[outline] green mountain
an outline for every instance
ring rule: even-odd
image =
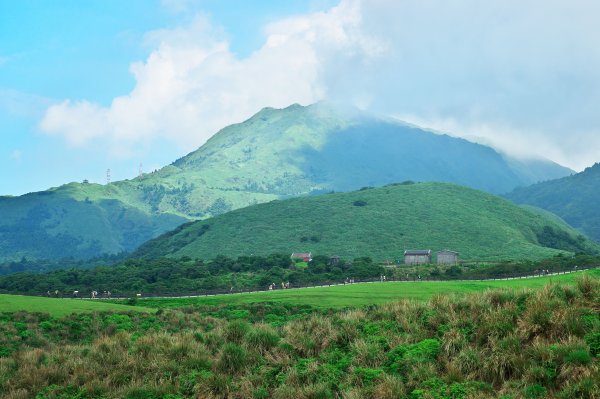
[[[378,260],[395,260],[401,258],[405,249],[457,250],[463,260],[507,260],[536,259],[550,257],[561,252],[596,252],[598,247],[556,218],[527,210],[499,197],[472,189],[445,183],[406,183],[357,191],[296,198],[256,205],[185,225],[143,245],[132,256],[151,258],[164,256],[208,259],[220,255],[235,257],[246,255],[263,255],[274,253],[311,252],[324,255],[338,255],[348,259],[365,256]]]
[[[343,110],[321,103],[306,107],[294,105],[284,109],[265,108],[247,121],[224,128],[196,151],[157,171],[136,179],[104,185],[76,183],[25,196],[0,198],[0,259],[77,257],[81,258],[132,250],[147,240],[190,220],[201,219],[250,205],[287,197],[335,191],[349,191],[365,186],[378,186],[404,180],[451,182],[495,193],[507,192],[518,186],[566,175],[572,171],[548,161],[516,161],[503,156],[488,147],[445,135],[433,133],[395,120],[380,118],[353,110]]]
[[[554,213],[595,241],[600,241],[600,164],[596,164],[582,172],[566,177],[537,184],[527,187],[519,188],[505,196],[517,203],[530,204]]]

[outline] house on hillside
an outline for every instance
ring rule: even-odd
[[[458,264],[459,260],[458,257],[459,253],[454,251],[448,250],[442,250],[444,251],[439,251],[437,254],[437,264]]]
[[[430,264],[432,261],[432,252],[429,248],[428,250],[406,250],[404,253],[404,264],[409,265]]]
[[[311,252],[307,252],[309,253],[292,253],[291,257],[292,261],[297,260],[301,260],[305,262],[309,262],[312,261],[312,256]]]
[[[331,256],[329,260],[329,265],[337,265],[340,261],[340,257],[336,255],[335,256]]]

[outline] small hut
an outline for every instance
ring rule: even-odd
[[[450,264],[458,264],[459,260],[458,259],[458,252],[453,251],[449,250],[442,250],[444,251],[439,251],[437,254],[437,264],[443,265]]]
[[[292,253],[291,258],[293,260],[301,260],[305,262],[308,262],[312,261],[312,256],[311,252],[307,252],[309,253]]]
[[[429,248],[428,250],[406,250],[404,253],[404,264],[409,265],[430,264],[432,261],[432,252]]]

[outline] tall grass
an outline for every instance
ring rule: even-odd
[[[365,308],[313,313],[302,318],[272,319],[266,313],[262,322],[245,319],[229,320],[206,315],[197,311],[165,310],[158,315],[97,314],[80,333],[54,330],[72,328],[76,319],[86,324],[81,315],[58,320],[26,313],[0,316],[2,336],[22,343],[0,356],[0,396],[4,398],[126,398],[130,399],[223,398],[542,398],[600,398],[599,318],[600,283],[583,277],[574,287],[553,285],[537,291],[492,291],[466,296],[436,296],[426,303],[403,301]]]

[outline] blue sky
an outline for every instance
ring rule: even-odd
[[[0,0],[0,194],[20,194],[87,178],[102,182],[107,168],[112,168],[113,180],[135,176],[140,162],[150,168],[167,164],[180,157],[185,151],[179,146],[164,140],[153,143],[136,157],[124,159],[112,156],[105,151],[86,147],[73,148],[62,140],[42,134],[39,130],[39,123],[48,105],[66,98],[88,100],[107,106],[115,96],[126,94],[135,87],[135,81],[128,68],[132,62],[145,59],[152,50],[144,41],[145,33],[159,29],[172,28],[187,23],[200,11],[222,29],[230,40],[232,52],[243,57],[260,47],[264,39],[262,27],[269,22],[288,15],[304,13],[327,7],[332,2],[303,0],[249,2],[241,0],[209,0],[196,2],[145,0],[88,0],[84,1],[62,0]]]
[[[594,0],[489,0],[430,1],[414,0],[258,0],[85,0],[0,0],[0,194],[16,195],[85,179],[104,183],[107,168],[111,168],[113,180],[134,177],[141,162],[146,170],[158,168],[197,148],[223,126],[242,121],[265,106],[283,107],[296,102],[303,104],[324,100],[349,102],[354,106],[494,146],[498,150],[522,157],[545,157],[580,171],[600,159],[600,45],[600,29],[595,16],[600,15],[600,3]]]

